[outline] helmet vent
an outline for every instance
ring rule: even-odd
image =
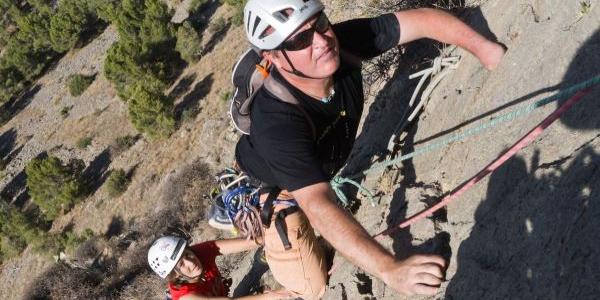
[[[288,9],[290,8],[282,10],[281,10],[273,14],[273,17],[282,23],[286,23],[289,19],[289,15],[291,14],[292,9]],[[289,10],[291,11],[288,11]]]
[[[250,12],[252,11],[248,12],[248,14],[246,22],[246,31],[249,32],[250,30],[250,21],[252,17],[252,12]]]
[[[261,18],[257,16],[254,23],[253,28],[251,32],[252,35],[255,35],[255,32],[261,21]]]

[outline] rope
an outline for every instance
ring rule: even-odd
[[[600,74],[586,81],[568,88],[556,94],[504,114],[499,115],[491,121],[450,136],[439,141],[430,144],[398,158],[374,164],[369,168],[365,170],[346,177],[336,176],[331,182],[345,182],[345,179],[358,179],[364,175],[383,169],[414,157],[428,153],[443,147],[453,142],[464,140],[469,137],[490,129],[499,125],[529,114],[535,110],[553,102],[569,97],[582,90],[590,88],[600,83]],[[332,184],[337,195],[344,193],[338,187]],[[367,189],[363,187],[361,190]]]
[[[482,179],[496,170],[512,157],[519,151],[528,145],[540,135],[555,121],[592,90],[589,88],[576,94],[546,118],[537,126],[528,133],[512,146],[503,154],[489,164],[477,174],[457,187],[448,195],[435,205],[417,214],[410,217],[399,225],[386,229],[373,237],[377,237],[390,234],[402,228],[405,228],[418,221],[426,217],[430,216],[436,211],[447,205],[472,187]]]
[[[445,57],[439,56],[433,60],[432,67],[413,74],[408,77],[411,79],[421,77],[412,95],[405,113],[401,119],[404,119],[406,112],[411,111],[417,96],[426,80],[430,77],[432,78],[427,87],[423,92],[417,105],[407,119],[403,122],[395,129],[393,134],[388,143],[388,151],[392,149],[399,135],[404,131],[404,127],[410,123],[421,110],[427,100],[434,89],[441,81],[445,77],[453,71],[458,68],[460,60],[460,56]]]
[[[354,186],[361,192],[367,196],[371,204],[371,206],[375,207],[374,197],[372,193],[367,189],[354,180],[346,178],[336,176],[331,180],[331,185],[336,194],[338,199],[346,206],[350,205],[347,198],[341,189],[343,184],[347,183]]]
[[[456,187],[450,194],[446,196],[437,204],[410,217],[403,222],[397,225],[389,227],[385,230],[373,236],[373,238],[380,239],[384,236],[389,235],[399,230],[407,227],[424,218],[432,215],[438,210],[446,206],[484,178],[496,170],[512,157],[519,151],[528,145],[540,135],[555,121],[591,91],[591,87],[579,92],[551,114],[547,117],[537,126],[528,133],[496,159],[489,164],[473,177]],[[332,274],[340,264],[333,266],[329,273]]]

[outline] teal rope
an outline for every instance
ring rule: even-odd
[[[342,185],[346,183],[350,184],[356,187],[359,191],[364,193],[367,197],[373,207],[375,207],[375,203],[373,194],[367,189],[354,180],[342,177],[336,176],[331,181],[331,185],[337,196],[344,205],[344,206],[348,206],[349,203],[347,198],[341,189]]]
[[[568,88],[552,96],[545,98],[523,107],[498,116],[489,122],[473,128],[469,129],[462,133],[455,134],[449,137],[416,150],[414,152],[403,155],[395,159],[374,164],[369,168],[363,171],[347,177],[336,176],[332,181],[332,186],[338,196],[344,193],[339,189],[341,184],[334,186],[333,182],[340,182],[343,184],[346,180],[357,179],[366,174],[389,167],[398,163],[440,148],[454,142],[463,140],[469,137],[490,129],[500,124],[514,120],[519,117],[527,115],[531,113],[535,110],[548,104],[573,95],[579,91],[592,87],[600,83],[600,74],[591,79]],[[348,201],[344,195],[344,205]],[[366,190],[362,185],[359,189]]]

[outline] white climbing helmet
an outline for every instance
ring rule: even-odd
[[[173,270],[186,247],[187,243],[185,239],[173,236],[166,236],[158,239],[153,243],[148,252],[148,262],[153,271],[159,275],[163,280]]]
[[[296,30],[308,20],[316,14],[324,10],[324,5],[318,0],[251,0],[245,5],[244,12],[244,23],[247,36],[252,45],[261,50],[271,50],[276,48],[290,36]],[[272,32],[268,34],[264,31],[270,27],[274,28]],[[291,13],[286,13],[286,10],[291,10]]]

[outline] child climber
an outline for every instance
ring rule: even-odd
[[[233,299],[228,297],[229,288],[225,283],[215,262],[215,258],[219,255],[236,253],[259,248],[255,242],[242,239],[230,239],[209,241],[188,246],[186,239],[174,236],[165,236],[155,240],[148,252],[148,262],[153,271],[162,278],[167,280],[169,291],[173,300],[225,299]],[[288,294],[284,290],[279,291],[267,291],[262,294],[240,297],[235,299],[253,300],[286,299]]]

